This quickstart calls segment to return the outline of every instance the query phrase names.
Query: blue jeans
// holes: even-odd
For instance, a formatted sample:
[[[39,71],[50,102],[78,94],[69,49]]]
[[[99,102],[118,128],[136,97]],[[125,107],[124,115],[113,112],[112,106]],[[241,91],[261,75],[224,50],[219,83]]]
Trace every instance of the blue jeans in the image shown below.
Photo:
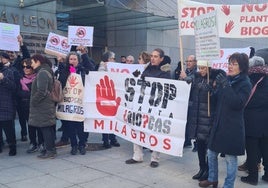
[[[226,176],[224,184],[224,188],[234,188],[234,183],[236,178],[237,168],[237,156],[229,155],[225,155],[225,159],[227,168],[227,176]],[[218,181],[218,157],[219,153],[209,150],[208,151],[208,156],[209,174],[208,181],[213,182]]]

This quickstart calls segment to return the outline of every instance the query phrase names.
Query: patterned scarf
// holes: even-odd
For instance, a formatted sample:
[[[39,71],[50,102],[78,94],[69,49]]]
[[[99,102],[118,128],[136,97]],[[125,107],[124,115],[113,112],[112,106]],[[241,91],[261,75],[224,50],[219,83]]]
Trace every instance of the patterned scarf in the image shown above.
[[[22,88],[23,91],[30,91],[27,85],[27,84],[32,83],[36,76],[36,74],[32,74],[30,75],[24,75],[24,77],[20,79],[20,81]]]

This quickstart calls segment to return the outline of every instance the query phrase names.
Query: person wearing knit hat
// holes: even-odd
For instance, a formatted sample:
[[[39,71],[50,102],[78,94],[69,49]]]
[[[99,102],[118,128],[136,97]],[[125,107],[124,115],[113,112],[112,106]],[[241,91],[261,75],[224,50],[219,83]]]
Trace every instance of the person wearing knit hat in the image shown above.
[[[210,61],[204,60],[198,60],[197,62],[197,66],[204,66],[211,67],[210,63],[208,62]]]
[[[268,182],[268,131],[267,126],[268,118],[267,113],[268,115],[268,67],[265,63],[265,61],[262,57],[254,56],[249,59],[249,68],[248,72],[250,80],[252,84],[253,88],[247,104],[244,111],[245,131],[246,152],[247,154],[246,165],[248,172],[248,176],[241,177],[241,181],[245,183],[253,185],[257,185],[259,180],[258,175],[259,175],[258,168],[262,156],[264,169],[264,174],[261,179]]]
[[[210,114],[213,114],[215,110],[215,103],[210,99],[207,98],[212,96],[207,94],[211,94],[217,88],[214,88],[214,84],[216,77],[219,73],[224,74],[226,73],[222,70],[211,69],[209,61],[205,60],[198,60],[197,62],[198,72],[195,73],[191,88],[190,97],[189,101],[193,102],[189,107],[187,121],[188,131],[190,139],[196,139],[197,145],[197,151],[199,163],[199,171],[191,178],[200,181],[207,180],[208,176],[209,167],[208,166],[207,156],[207,152],[209,136],[212,125],[212,119]]]

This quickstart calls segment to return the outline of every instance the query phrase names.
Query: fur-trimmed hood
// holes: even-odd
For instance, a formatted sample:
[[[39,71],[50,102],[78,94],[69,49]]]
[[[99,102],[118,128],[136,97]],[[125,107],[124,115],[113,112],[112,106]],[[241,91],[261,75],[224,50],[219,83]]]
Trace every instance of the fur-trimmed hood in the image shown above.
[[[260,74],[268,76],[268,65],[264,65],[266,66],[256,66],[250,67],[248,73],[250,74],[248,75],[256,74]]]

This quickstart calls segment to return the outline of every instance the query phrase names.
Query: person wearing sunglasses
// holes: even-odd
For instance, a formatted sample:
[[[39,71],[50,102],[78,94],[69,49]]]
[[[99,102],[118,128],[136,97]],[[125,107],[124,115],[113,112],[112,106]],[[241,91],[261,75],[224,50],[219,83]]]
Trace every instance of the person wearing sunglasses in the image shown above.
[[[26,58],[28,59],[25,59],[21,62],[23,70],[24,75],[23,76],[20,80],[20,86],[18,94],[19,100],[18,106],[20,107],[22,113],[20,119],[19,119],[21,127],[25,127],[23,128],[27,130],[27,125],[29,117],[29,110],[31,91],[31,87],[33,82],[36,77],[36,74],[31,66],[31,62],[30,58]],[[29,150],[28,148],[27,153],[33,153],[37,151],[38,151],[38,147],[39,145],[41,149],[43,142],[42,132],[41,134],[40,128],[34,127],[30,125],[28,125],[28,130],[30,142]],[[38,134],[38,143],[37,145],[36,137]]]

